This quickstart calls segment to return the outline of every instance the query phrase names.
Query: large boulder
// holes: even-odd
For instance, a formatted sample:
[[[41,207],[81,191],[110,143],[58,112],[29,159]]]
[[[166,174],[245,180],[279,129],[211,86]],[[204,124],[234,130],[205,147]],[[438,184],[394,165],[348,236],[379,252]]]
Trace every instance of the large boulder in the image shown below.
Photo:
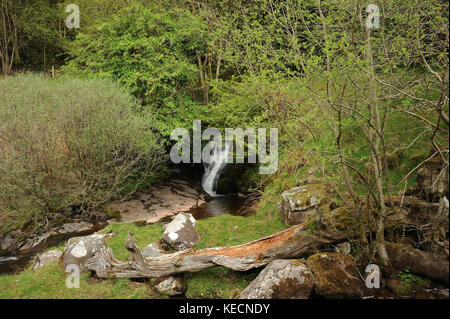
[[[156,285],[154,287],[158,292],[172,296],[180,295],[186,292],[187,288],[186,280],[185,280],[183,275],[175,275],[177,276],[173,276],[162,278],[162,280]]]
[[[179,213],[166,227],[162,239],[163,243],[167,245],[170,249],[181,250],[191,248],[201,239],[195,228],[196,221],[191,214]]]
[[[264,270],[258,275],[240,295],[239,298],[244,299],[306,299],[310,296],[314,286],[315,281],[314,276],[304,263],[298,260],[275,260],[266,266]]]
[[[306,185],[293,188],[283,192],[282,195],[282,202],[281,209],[282,217],[286,225],[294,225],[302,223],[311,216],[319,214],[319,207],[324,201],[326,194],[326,187],[322,184],[306,184]]]
[[[39,256],[35,259],[33,264],[32,269],[35,270],[44,266],[52,262],[60,259],[62,255],[62,251],[56,249],[44,253]]]
[[[363,281],[360,279],[356,263],[353,257],[349,255],[336,253],[319,253],[309,257],[306,262],[307,266],[312,270],[316,278],[315,292],[320,295],[326,298],[361,298],[363,294]]]
[[[75,237],[70,239],[67,244],[63,256],[63,260],[64,268],[71,264],[77,265],[80,269],[81,273],[89,271],[85,263],[98,252],[102,248],[107,246],[104,239],[106,235],[100,234],[94,234],[89,236],[79,237]]]

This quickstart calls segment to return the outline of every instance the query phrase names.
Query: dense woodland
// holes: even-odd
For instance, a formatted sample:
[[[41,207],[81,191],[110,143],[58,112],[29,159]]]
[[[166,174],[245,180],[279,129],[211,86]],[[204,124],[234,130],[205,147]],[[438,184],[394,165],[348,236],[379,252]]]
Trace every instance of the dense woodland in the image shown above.
[[[80,14],[80,28],[66,28],[66,6],[73,0],[0,0],[0,58],[3,74],[0,78],[0,235],[19,229],[30,236],[43,233],[73,215],[89,221],[101,221],[111,200],[131,198],[140,189],[169,181],[173,166],[168,155],[173,142],[170,138],[171,131],[179,126],[192,131],[193,120],[201,120],[204,127],[227,128],[279,128],[279,166],[275,174],[263,175],[252,165],[234,171],[241,186],[246,185],[245,217],[230,216],[199,222],[203,248],[225,246],[221,263],[209,261],[199,267],[196,255],[209,254],[203,250],[188,253],[183,271],[188,273],[188,297],[233,297],[241,291],[220,294],[215,282],[225,278],[236,287],[244,288],[249,274],[237,275],[233,272],[262,266],[275,259],[299,257],[351,238],[352,254],[362,274],[369,263],[379,264],[386,278],[396,276],[412,281],[420,277],[427,278],[437,264],[448,267],[449,243],[448,225],[449,171],[449,3],[442,0],[379,0],[375,1],[265,0],[76,0]],[[307,184],[321,185],[326,189],[317,213],[299,225],[302,236],[292,235],[280,212],[281,192]],[[91,261],[92,270],[101,278],[126,277],[160,277],[152,260],[145,262],[131,235],[125,243],[142,273],[136,274],[107,253]],[[280,240],[278,254],[254,243],[245,249],[261,254],[263,261],[236,261],[227,247],[246,243],[282,230],[267,241]],[[410,258],[433,265],[425,271],[410,260],[399,266],[397,244],[406,245],[418,254]],[[160,235],[156,230],[130,225],[140,246]],[[115,254],[123,257],[127,227],[110,225],[115,232],[122,231],[112,245]],[[379,26],[374,27],[367,6],[373,3],[379,8]],[[141,291],[122,283],[123,296],[140,295]],[[285,245],[285,236],[303,241],[304,247]],[[212,267],[212,263],[222,267],[215,273],[205,269],[196,277],[189,272]],[[247,235],[232,237],[237,225],[247,229]],[[110,274],[102,272],[98,263],[113,263]],[[111,290],[115,283],[105,282],[99,291]],[[165,276],[173,274],[168,255]],[[448,286],[448,279],[430,277]],[[2,284],[8,286],[12,279],[5,276]],[[100,291],[97,296],[111,296]]]

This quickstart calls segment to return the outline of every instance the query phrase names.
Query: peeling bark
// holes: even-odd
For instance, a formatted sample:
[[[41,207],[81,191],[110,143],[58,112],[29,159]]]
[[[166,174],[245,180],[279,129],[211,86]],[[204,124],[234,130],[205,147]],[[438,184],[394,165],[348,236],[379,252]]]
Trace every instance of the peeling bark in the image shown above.
[[[99,278],[138,278],[167,276],[185,272],[196,272],[218,266],[223,266],[238,271],[244,271],[265,265],[276,259],[286,259],[300,256],[322,245],[340,241],[352,235],[348,233],[338,232],[322,232],[318,235],[309,234],[303,225],[297,225],[270,236],[262,238],[246,244],[236,246],[211,248],[199,250],[190,249],[157,257],[147,257],[143,256],[134,239],[133,235],[130,231],[125,245],[132,257],[132,262],[121,262],[114,257],[111,248],[104,248],[87,262],[88,269],[94,271]]]

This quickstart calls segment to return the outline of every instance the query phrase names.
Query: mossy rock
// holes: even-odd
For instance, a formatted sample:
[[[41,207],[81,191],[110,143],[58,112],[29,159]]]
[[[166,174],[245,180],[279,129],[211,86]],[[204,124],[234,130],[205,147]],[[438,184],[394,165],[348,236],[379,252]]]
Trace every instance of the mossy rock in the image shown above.
[[[357,220],[351,210],[345,207],[339,207],[325,214],[324,215],[324,223],[330,227],[332,227],[339,231],[343,231],[355,228],[358,225]]]
[[[283,201],[281,207],[281,213],[286,225],[293,225],[305,222],[309,217],[323,214],[325,212],[329,211],[329,201],[327,197],[327,187],[322,184],[307,184],[302,186],[296,187],[283,192],[282,195]]]
[[[363,283],[359,276],[359,275],[356,263],[353,257],[349,255],[336,253],[319,253],[309,257],[306,262],[307,266],[313,271],[316,279],[316,283],[315,290],[317,294],[326,298],[336,299],[347,298],[361,298],[363,291]]]

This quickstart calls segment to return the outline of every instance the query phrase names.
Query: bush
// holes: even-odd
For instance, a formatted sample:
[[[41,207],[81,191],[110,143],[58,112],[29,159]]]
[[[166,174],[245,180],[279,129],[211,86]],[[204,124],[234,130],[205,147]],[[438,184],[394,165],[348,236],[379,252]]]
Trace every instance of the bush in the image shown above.
[[[136,101],[116,85],[99,80],[51,79],[38,75],[29,74],[6,78],[0,82],[0,219],[22,223],[29,220],[34,221],[33,225],[48,225],[57,216],[74,209],[86,213],[93,212],[114,196],[126,196],[134,192],[143,182],[155,177],[160,172],[163,154],[152,131],[152,114],[139,112]],[[2,221],[0,230],[11,226],[11,222]]]

